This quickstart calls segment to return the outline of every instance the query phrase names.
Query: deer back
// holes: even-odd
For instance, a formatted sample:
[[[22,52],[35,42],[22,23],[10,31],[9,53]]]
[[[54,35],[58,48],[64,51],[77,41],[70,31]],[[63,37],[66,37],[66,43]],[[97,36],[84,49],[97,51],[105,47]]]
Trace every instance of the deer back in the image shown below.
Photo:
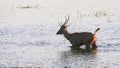
[[[93,39],[94,34],[89,32],[83,32],[79,33],[74,33],[70,34],[69,39],[68,39],[71,43],[73,45],[85,45],[87,43],[91,43],[91,42]]]

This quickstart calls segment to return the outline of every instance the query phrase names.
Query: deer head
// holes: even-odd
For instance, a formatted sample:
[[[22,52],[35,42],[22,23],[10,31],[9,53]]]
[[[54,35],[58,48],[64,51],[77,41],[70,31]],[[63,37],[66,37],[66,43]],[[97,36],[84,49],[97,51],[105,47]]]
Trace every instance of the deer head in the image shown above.
[[[59,31],[55,34],[64,34],[64,29],[65,31],[67,27],[66,23],[67,24],[69,20],[69,14],[68,17],[67,16],[63,25],[61,21],[61,23],[59,23],[60,27]]]

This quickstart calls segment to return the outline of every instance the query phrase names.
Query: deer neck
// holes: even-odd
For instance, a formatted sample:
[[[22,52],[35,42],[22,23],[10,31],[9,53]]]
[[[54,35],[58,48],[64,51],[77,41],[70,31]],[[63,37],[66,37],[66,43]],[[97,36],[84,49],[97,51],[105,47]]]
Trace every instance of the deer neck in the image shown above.
[[[69,37],[70,33],[65,29],[63,33],[65,38],[69,39]]]

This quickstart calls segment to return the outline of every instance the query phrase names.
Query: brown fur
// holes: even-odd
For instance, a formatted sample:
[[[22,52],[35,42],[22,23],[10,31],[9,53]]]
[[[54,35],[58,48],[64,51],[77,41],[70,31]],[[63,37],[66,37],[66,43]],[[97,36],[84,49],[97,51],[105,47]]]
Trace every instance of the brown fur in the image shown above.
[[[100,28],[97,28],[95,32],[94,33],[94,34],[90,32],[86,32],[76,33],[69,33],[66,29],[66,24],[65,26],[66,22],[65,20],[65,22],[63,25],[62,24],[60,30],[56,33],[59,34],[63,34],[66,39],[72,44],[72,47],[78,47],[82,45],[85,45],[88,50],[90,48],[90,44],[93,48],[97,48],[96,43],[97,39],[96,34],[96,32],[100,30]],[[66,19],[67,21],[67,23],[69,19],[70,18]]]

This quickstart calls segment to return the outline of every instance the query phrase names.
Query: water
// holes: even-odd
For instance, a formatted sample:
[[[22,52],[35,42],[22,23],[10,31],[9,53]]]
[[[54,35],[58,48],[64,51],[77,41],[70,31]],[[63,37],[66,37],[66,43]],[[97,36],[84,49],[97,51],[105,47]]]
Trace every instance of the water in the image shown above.
[[[8,26],[0,27],[0,56],[0,66],[3,67],[12,67],[16,66],[25,67],[45,67],[53,68],[51,67],[61,68],[68,67],[75,68],[79,68],[79,67],[83,68],[88,67],[92,68],[111,67],[118,67],[120,66],[119,53],[120,53],[119,44],[120,39],[119,38],[119,33],[115,34],[113,35],[115,36],[109,36],[109,38],[105,37],[110,34],[109,33],[104,34],[106,31],[102,29],[100,30],[102,31],[98,32],[98,49],[94,50],[89,51],[91,52],[86,52],[84,49],[84,45],[83,48],[82,46],[83,50],[79,49],[72,49],[70,48],[71,44],[65,39],[64,40],[63,36],[57,36],[56,34],[58,25],[48,25],[45,24],[41,25],[26,25],[12,26]],[[114,32],[115,29],[110,29]],[[120,27],[115,27],[118,28]]]
[[[79,16],[79,11],[81,10],[74,8],[70,8],[66,9],[62,7],[62,8],[58,6],[57,7],[53,7],[52,3],[46,2],[50,3],[48,5],[42,4],[41,3],[42,7],[32,8],[34,7],[24,9],[11,5],[13,6],[8,9],[4,8],[4,10],[0,10],[0,67],[28,67],[55,68],[119,68],[120,66],[120,60],[119,56],[120,51],[119,47],[120,47],[120,30],[119,24],[120,26],[120,20],[119,16],[112,16],[114,15],[107,13],[110,15],[106,16],[96,17],[90,13],[90,15],[86,14],[87,13],[83,11],[86,15],[83,14],[83,17]],[[99,32],[97,32],[97,38],[98,36],[97,44],[98,48],[94,50],[91,49],[89,52],[84,49],[86,47],[82,46],[81,48],[83,49],[74,49],[70,47],[72,45],[61,35],[56,35],[56,33],[59,29],[60,27],[58,24],[59,21],[64,21],[65,16],[69,14],[70,16],[70,21],[69,21],[67,30],[72,33],[73,32],[83,32],[85,31],[90,32],[94,32],[97,27],[101,28]],[[93,13],[95,11],[88,11],[86,12],[91,12]],[[17,1],[15,4],[19,5],[18,4]],[[78,6],[76,5],[77,6],[72,6],[74,7]],[[64,3],[63,6],[65,5]]]

